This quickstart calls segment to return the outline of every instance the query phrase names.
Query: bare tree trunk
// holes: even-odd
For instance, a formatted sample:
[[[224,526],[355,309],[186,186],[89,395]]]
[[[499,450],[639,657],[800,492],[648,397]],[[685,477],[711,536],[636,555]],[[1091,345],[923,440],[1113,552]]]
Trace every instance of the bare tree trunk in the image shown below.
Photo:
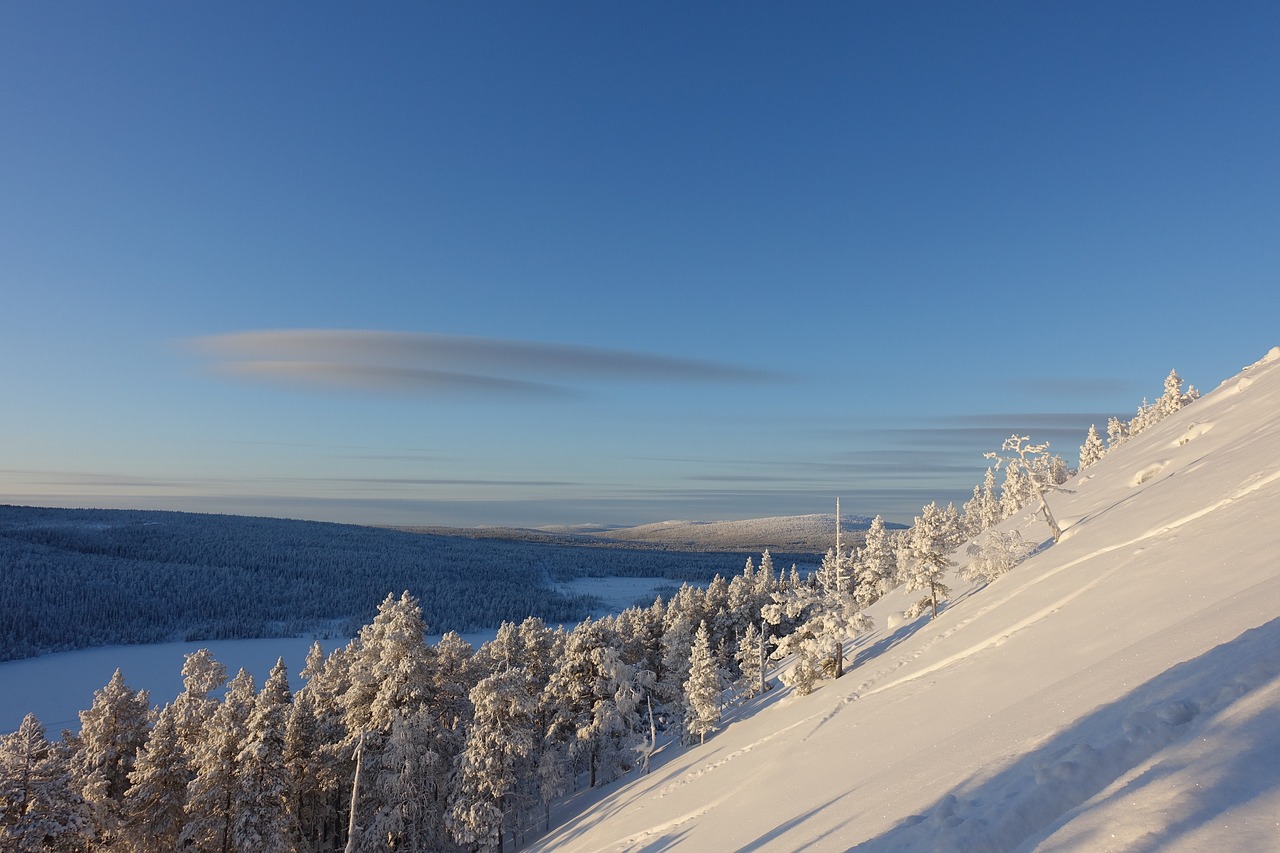
[[[362,733],[357,747],[355,772],[352,789],[348,823],[348,836],[346,848],[346,853],[355,853],[357,840],[357,820],[358,797],[362,764],[364,740],[364,733]]]

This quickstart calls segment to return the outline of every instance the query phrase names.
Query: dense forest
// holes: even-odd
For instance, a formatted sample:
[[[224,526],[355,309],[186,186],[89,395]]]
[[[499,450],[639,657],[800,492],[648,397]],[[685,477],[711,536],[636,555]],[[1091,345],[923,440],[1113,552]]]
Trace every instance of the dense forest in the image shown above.
[[[552,584],[587,576],[657,577],[702,583],[740,567],[746,555],[685,553],[639,548],[604,548],[434,535],[352,525],[250,517],[155,511],[51,509],[0,505],[0,660],[108,644],[304,635],[350,636],[371,618],[387,591],[408,591],[422,603],[424,619],[434,632],[491,628],[532,615],[554,623],[575,623],[599,608],[593,597],[558,593]]]

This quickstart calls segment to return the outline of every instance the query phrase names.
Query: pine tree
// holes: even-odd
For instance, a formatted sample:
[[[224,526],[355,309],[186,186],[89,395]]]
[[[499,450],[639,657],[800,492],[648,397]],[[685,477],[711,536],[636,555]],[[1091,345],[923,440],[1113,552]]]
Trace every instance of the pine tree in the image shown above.
[[[233,830],[234,846],[237,850],[252,850],[258,853],[292,853],[297,850],[298,827],[293,809],[295,799],[292,781],[285,759],[285,737],[292,698],[286,669],[282,658],[272,669],[247,720],[245,741],[236,759],[236,788],[235,821]]]
[[[186,754],[178,733],[180,710],[173,704],[162,709],[129,775],[131,785],[124,797],[125,823],[134,853],[170,853],[178,848],[178,839],[186,822],[185,803],[190,773]]]
[[[203,728],[217,708],[218,702],[210,697],[211,693],[224,687],[228,677],[225,665],[215,660],[208,649],[200,649],[185,656],[182,672],[184,689],[172,703],[176,736],[183,749],[189,752],[193,744],[203,736]]]
[[[122,826],[124,793],[129,789],[129,774],[134,768],[136,755],[146,742],[150,721],[149,693],[145,690],[134,691],[127,686],[118,668],[107,685],[95,693],[91,709],[79,713],[82,725],[73,759],[72,770],[81,795],[91,810],[96,842],[104,847],[115,843]]]
[[[78,851],[93,832],[88,808],[73,786],[68,758],[65,752],[47,740],[45,730],[33,714],[26,714],[17,731],[0,738],[0,849],[8,851]]]
[[[228,686],[226,694],[205,727],[202,739],[196,743],[192,757],[193,777],[188,785],[186,806],[187,822],[180,836],[180,846],[202,853],[231,853],[234,849],[234,830],[237,814],[239,784],[238,775],[241,750],[248,736],[248,722],[256,704],[254,679],[242,668]]]
[[[690,655],[690,675],[684,686],[684,727],[687,739],[697,738],[703,744],[707,734],[714,731],[720,719],[722,690],[719,673],[710,649],[710,635],[704,620],[700,625],[693,642]]]
[[[459,757],[457,782],[450,817],[450,829],[459,843],[503,846],[503,827],[511,797],[517,789],[517,774],[524,760],[534,753],[540,734],[535,728],[535,699],[530,694],[527,670],[517,666],[496,673],[482,680],[469,694],[476,711],[464,750]]]

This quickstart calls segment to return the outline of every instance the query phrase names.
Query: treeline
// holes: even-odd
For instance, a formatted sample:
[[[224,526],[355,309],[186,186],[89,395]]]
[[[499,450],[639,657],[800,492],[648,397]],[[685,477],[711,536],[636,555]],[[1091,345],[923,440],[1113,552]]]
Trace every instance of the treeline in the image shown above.
[[[551,583],[586,576],[648,576],[704,582],[740,563],[743,556],[563,546],[430,535],[361,526],[262,518],[155,511],[79,510],[0,506],[0,660],[109,644],[286,636],[314,633],[348,636],[373,616],[373,605],[390,589],[408,590],[423,603],[425,619],[439,630],[473,631],[534,615],[551,623],[576,622],[600,606],[594,597],[561,595]]]

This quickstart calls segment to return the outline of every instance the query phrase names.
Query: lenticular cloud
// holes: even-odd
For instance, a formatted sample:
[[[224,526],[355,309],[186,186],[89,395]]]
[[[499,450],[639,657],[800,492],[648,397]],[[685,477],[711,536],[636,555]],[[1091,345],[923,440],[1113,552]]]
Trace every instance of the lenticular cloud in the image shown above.
[[[300,386],[400,392],[467,392],[561,396],[577,393],[579,383],[607,382],[759,382],[774,378],[762,371],[707,361],[586,346],[437,334],[363,330],[298,329],[249,331],[191,339],[192,347],[217,359],[216,371],[228,375]]]

